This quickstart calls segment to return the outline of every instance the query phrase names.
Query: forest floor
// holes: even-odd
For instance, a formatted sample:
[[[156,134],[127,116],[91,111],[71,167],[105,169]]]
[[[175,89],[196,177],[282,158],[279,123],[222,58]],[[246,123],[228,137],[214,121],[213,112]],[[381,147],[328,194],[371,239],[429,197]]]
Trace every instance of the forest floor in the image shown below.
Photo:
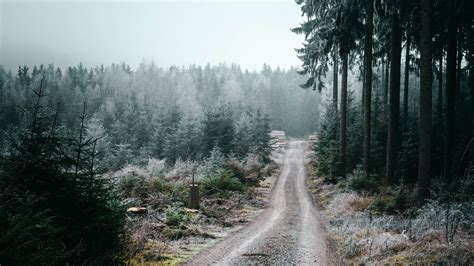
[[[464,226],[461,219],[455,216],[459,211],[452,209],[449,219],[450,223],[446,227],[446,211],[437,204],[428,204],[421,208],[415,216],[410,218],[403,215],[393,215],[381,213],[375,213],[371,208],[378,203],[381,197],[386,197],[386,195],[373,195],[355,192],[347,189],[347,185],[343,180],[336,184],[326,183],[323,178],[316,175],[314,161],[312,160],[307,169],[309,176],[307,182],[313,195],[315,203],[319,205],[320,212],[324,226],[338,259],[337,264],[342,265],[357,265],[362,264],[377,265],[471,265],[474,261],[474,245],[472,239],[472,225]],[[449,227],[450,232],[446,238],[446,231]]]
[[[304,141],[290,141],[281,162],[282,170],[270,198],[269,207],[252,222],[234,234],[213,246],[204,250],[190,260],[188,264],[216,264],[220,265],[237,264],[276,264],[333,265],[335,261],[332,255],[332,249],[327,245],[325,233],[320,224],[319,212],[315,207],[305,184],[306,178],[305,162],[308,144]]]
[[[225,195],[221,194],[201,196],[200,210],[188,209],[181,205],[175,205],[171,202],[158,199],[154,199],[149,196],[140,200],[141,205],[147,206],[146,212],[133,214],[129,213],[127,229],[130,236],[128,247],[128,259],[127,264],[136,265],[171,265],[183,263],[201,251],[230,236],[261,214],[268,205],[268,199],[280,172],[280,166],[274,162],[267,166],[267,174],[256,184],[248,187],[248,190],[242,192],[232,191],[226,191]],[[273,157],[279,158],[283,154],[274,152]]]

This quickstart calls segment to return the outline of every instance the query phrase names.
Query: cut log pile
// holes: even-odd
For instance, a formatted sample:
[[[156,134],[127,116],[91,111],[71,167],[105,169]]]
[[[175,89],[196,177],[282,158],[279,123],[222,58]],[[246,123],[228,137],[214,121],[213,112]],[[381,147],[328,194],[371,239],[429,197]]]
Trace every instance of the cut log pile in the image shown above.
[[[270,138],[271,136],[270,144],[272,149],[277,151],[280,150],[284,149],[286,146],[287,141],[286,140],[286,135],[284,131],[280,131],[274,130],[270,132]]]
[[[318,140],[318,136],[315,134],[310,135],[308,137],[308,141],[311,148],[314,148]]]

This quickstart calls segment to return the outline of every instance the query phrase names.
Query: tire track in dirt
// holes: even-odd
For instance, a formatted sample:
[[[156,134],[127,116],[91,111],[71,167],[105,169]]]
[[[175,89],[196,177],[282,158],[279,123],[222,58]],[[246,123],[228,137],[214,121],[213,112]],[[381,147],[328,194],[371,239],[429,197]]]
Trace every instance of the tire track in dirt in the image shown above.
[[[305,183],[306,176],[305,163],[305,154],[308,144],[303,141],[290,141],[286,150],[281,173],[273,190],[270,197],[269,207],[251,223],[234,234],[206,250],[204,250],[191,259],[187,264],[198,265],[205,264],[225,265],[232,264],[287,264],[310,265],[330,265],[335,264],[332,254],[326,244],[326,237],[321,227],[317,210],[313,204]]]

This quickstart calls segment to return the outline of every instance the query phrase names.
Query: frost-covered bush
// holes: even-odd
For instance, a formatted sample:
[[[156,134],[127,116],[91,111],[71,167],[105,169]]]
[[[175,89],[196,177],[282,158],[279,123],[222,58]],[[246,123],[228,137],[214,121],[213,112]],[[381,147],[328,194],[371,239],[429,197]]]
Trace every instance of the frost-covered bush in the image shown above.
[[[237,178],[242,182],[245,182],[246,173],[244,167],[243,163],[236,157],[235,158],[234,154],[230,154],[228,159],[227,166],[228,170]]]
[[[258,182],[262,175],[262,169],[264,165],[262,162],[262,157],[255,153],[250,153],[244,158],[243,163],[243,165],[245,173],[245,177],[246,183],[252,184]]]
[[[348,175],[348,187],[353,190],[355,191],[359,191],[374,192],[377,190],[377,181],[374,176],[369,176],[368,178],[364,171],[360,165],[358,165],[351,174]]]
[[[182,161],[181,159],[177,159],[179,160],[176,160],[173,167],[165,175],[165,179],[170,180],[190,180],[190,179],[196,170],[197,164],[198,163],[193,161],[187,160],[189,161]]]
[[[215,147],[211,152],[208,158],[203,161],[198,167],[196,171],[197,173],[197,180],[201,180],[206,177],[210,176],[224,169],[227,163],[227,160],[225,156],[221,151],[219,148]]]
[[[440,232],[444,232],[444,236],[448,242],[455,241],[461,231],[469,232],[474,224],[474,202],[463,202],[457,203],[453,202],[441,203],[437,201],[430,201],[418,210],[416,217],[412,220],[412,228],[413,236],[417,238],[422,238],[434,230],[439,230]]]
[[[146,171],[151,175],[155,176],[160,175],[162,175],[164,170],[165,170],[166,164],[165,160],[153,159],[154,158],[150,159],[149,159],[146,167]]]
[[[114,178],[120,178],[130,176],[138,176],[145,177],[149,176],[149,172],[145,169],[139,166],[129,164],[122,168],[114,172],[113,172],[111,176]]]

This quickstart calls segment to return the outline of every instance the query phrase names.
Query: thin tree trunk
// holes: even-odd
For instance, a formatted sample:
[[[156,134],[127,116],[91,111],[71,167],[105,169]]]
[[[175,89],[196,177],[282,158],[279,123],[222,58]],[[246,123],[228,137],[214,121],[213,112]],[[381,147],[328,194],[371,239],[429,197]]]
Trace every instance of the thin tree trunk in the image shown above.
[[[442,124],[443,118],[443,57],[442,52],[441,50],[441,55],[439,59],[439,63],[438,82],[438,93],[437,112],[438,120],[440,124]]]
[[[384,89],[383,93],[384,109],[386,114],[388,114],[388,99],[389,81],[389,76],[390,62],[387,54],[387,58],[385,70],[385,74]]]
[[[470,103],[471,108],[470,113],[470,134],[471,140],[474,139],[474,43],[471,43],[471,47],[468,54],[467,55],[469,73],[468,80],[468,85],[470,88],[470,97],[471,105]],[[471,163],[473,163],[474,165],[474,147],[471,146]]]
[[[405,62],[404,83],[404,88],[403,97],[404,101],[403,106],[403,123],[404,128],[402,129],[407,130],[408,128],[408,100],[409,80],[409,74],[410,54],[410,45],[411,39],[408,32],[407,33],[406,49],[405,54]]]
[[[384,56],[382,56],[381,59],[381,80],[382,94],[382,98],[386,97],[385,96],[384,94],[385,92],[384,93],[385,83],[385,64],[386,62]]]
[[[420,52],[421,56],[420,79],[420,108],[419,119],[420,123],[419,128],[419,153],[418,176],[417,197],[419,201],[422,201],[428,197],[430,192],[431,148],[431,126],[432,92],[432,71],[431,67],[432,63],[431,32],[431,0],[420,0]]]
[[[473,53],[472,51],[470,57],[471,55],[470,64],[471,64],[469,72],[469,77],[470,83],[469,81],[470,86],[471,114],[470,122],[471,126],[471,132],[470,130],[471,140],[473,140],[474,138],[474,67],[473,62],[474,64],[474,58]],[[471,147],[471,163],[473,163],[474,165],[474,147]]]
[[[454,16],[454,1],[448,1],[450,15],[448,19],[448,32],[447,59],[446,80],[447,84],[446,89],[446,122],[445,129],[446,127],[445,144],[444,169],[444,174],[448,182],[451,182],[452,176],[452,172],[451,168],[452,162],[452,151],[454,144],[455,116],[456,88],[456,24]]]
[[[391,19],[391,31],[392,35],[391,40],[391,66],[390,76],[389,123],[387,145],[386,179],[388,184],[394,184],[398,182],[398,178],[396,174],[398,162],[399,138],[399,126],[400,92],[400,82],[401,48],[400,28],[399,15],[394,12]]]
[[[474,139],[474,67],[471,62],[471,69],[469,71],[469,81],[470,79],[469,85],[471,93],[471,120],[470,118],[471,124],[471,140]],[[474,147],[471,147],[471,163],[473,163],[474,165]],[[471,61],[472,63],[474,60],[473,55],[471,51]]]
[[[367,0],[367,19],[365,51],[364,53],[365,65],[364,63],[365,68],[364,75],[365,73],[364,84],[364,96],[363,94],[364,102],[364,132],[363,155],[363,167],[365,171],[366,176],[368,177],[370,173],[370,153],[371,131],[371,105],[372,83],[372,63],[373,23],[373,0]]]
[[[341,88],[340,111],[341,116],[340,123],[340,151],[339,149],[340,163],[341,174],[344,178],[346,175],[346,158],[347,154],[346,149],[347,144],[346,143],[347,121],[347,87],[348,65],[348,53],[343,53],[341,57],[342,61],[342,75]]]
[[[440,161],[441,165],[444,161],[444,143],[443,132],[445,132],[444,123],[444,105],[443,96],[444,98],[443,91],[443,48],[441,48],[441,54],[439,58],[438,84],[438,91],[437,108],[436,133],[435,140],[439,146],[440,152]],[[443,167],[440,167],[441,175],[443,175]]]
[[[333,105],[337,113],[338,94],[338,65],[337,52],[334,52],[333,59],[333,100]]]
[[[459,32],[459,37],[457,45],[457,59],[456,64],[457,62],[456,71],[456,93],[457,97],[456,98],[459,104],[462,101],[461,84],[462,77],[461,66],[463,55],[462,50],[460,47],[460,46],[462,42],[462,33],[460,29]]]

